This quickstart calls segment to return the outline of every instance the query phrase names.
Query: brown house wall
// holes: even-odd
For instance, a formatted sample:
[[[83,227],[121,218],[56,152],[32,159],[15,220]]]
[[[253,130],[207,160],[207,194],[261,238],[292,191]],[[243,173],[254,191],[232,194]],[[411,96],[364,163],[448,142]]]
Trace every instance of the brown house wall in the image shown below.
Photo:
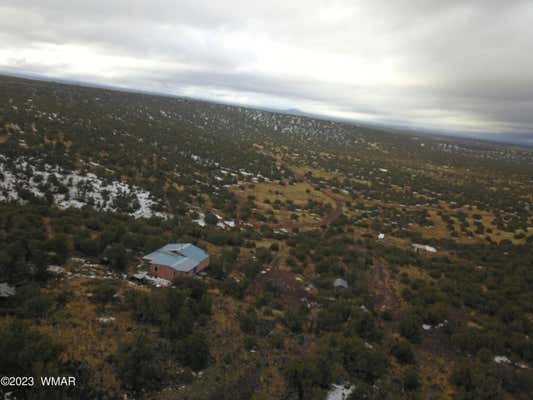
[[[150,274],[154,276],[168,280],[173,280],[177,275],[177,271],[167,266],[158,265],[154,264],[150,264]]]
[[[196,268],[196,273],[200,272],[201,271],[206,268],[209,264],[209,257],[202,261]]]
[[[206,268],[209,264],[209,257],[199,264],[196,268],[196,272],[192,272],[195,270],[191,270],[190,272],[180,272],[173,269],[167,266],[152,264],[150,266],[150,274],[157,277],[168,280],[172,281],[173,279],[181,274],[188,275],[192,275],[201,271]]]

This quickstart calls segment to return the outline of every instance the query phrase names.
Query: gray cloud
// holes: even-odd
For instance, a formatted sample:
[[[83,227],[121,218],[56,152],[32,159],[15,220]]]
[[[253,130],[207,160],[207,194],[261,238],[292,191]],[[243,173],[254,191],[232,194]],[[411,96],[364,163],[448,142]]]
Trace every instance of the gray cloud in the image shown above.
[[[533,133],[533,2],[520,0],[505,2],[497,0],[463,1],[456,0],[376,1],[335,0],[326,2],[317,0],[252,2],[248,1],[168,0],[123,0],[107,1],[25,0],[23,7],[19,1],[3,0],[0,4],[0,69],[30,72],[207,98],[268,106],[289,107],[370,121],[440,130],[517,135]]]

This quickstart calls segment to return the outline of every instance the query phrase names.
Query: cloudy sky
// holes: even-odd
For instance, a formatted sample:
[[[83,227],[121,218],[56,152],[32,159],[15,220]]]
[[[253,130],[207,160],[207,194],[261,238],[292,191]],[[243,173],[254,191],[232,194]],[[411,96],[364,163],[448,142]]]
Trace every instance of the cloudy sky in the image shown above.
[[[371,0],[280,0],[264,1],[236,0],[0,0],[0,70],[41,75],[239,103],[280,108],[297,108],[305,111],[372,122],[426,129],[462,132],[468,135],[504,135],[533,139],[533,0],[501,0]]]

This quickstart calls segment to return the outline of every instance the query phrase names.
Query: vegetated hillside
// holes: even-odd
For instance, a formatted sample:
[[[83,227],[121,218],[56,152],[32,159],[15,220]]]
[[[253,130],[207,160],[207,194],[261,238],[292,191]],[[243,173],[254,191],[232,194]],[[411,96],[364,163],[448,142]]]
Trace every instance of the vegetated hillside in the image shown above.
[[[532,392],[533,343],[531,338],[533,318],[533,151],[472,141],[389,132],[349,124],[190,100],[0,77],[0,355],[0,374],[13,376],[70,375],[77,377],[77,387],[47,392],[50,397],[174,399],[335,399],[347,394],[350,398],[529,399]],[[178,279],[166,288],[130,280],[132,274],[146,270],[140,258],[163,244],[189,241],[207,250],[212,258],[206,275]],[[38,398],[44,389],[37,385],[32,388],[0,388],[21,398]]]

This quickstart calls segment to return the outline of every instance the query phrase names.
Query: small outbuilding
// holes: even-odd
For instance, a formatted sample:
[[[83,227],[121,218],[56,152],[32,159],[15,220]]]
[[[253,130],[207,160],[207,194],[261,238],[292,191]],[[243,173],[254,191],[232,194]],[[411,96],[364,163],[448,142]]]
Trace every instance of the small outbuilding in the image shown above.
[[[150,263],[150,275],[165,279],[170,281],[181,274],[195,275],[207,267],[209,263],[209,255],[202,249],[190,243],[180,243],[176,244],[168,244],[161,248],[143,257],[144,260]]]
[[[427,245],[417,244],[412,244],[413,249],[414,247],[415,252],[418,252],[419,250],[428,252],[435,253],[437,252],[437,249],[435,247]]]
[[[336,278],[333,283],[334,288],[347,288],[349,287],[347,281],[341,278]]]

